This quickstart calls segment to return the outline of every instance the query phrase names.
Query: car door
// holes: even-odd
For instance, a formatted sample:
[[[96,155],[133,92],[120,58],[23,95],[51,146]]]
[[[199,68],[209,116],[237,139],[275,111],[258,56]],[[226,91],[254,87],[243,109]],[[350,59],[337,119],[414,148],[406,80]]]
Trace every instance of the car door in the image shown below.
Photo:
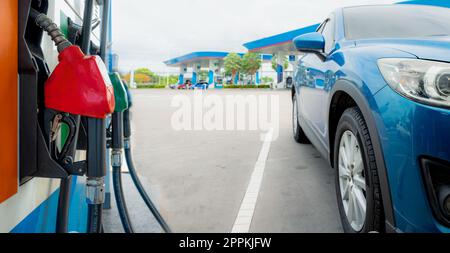
[[[313,143],[322,151],[329,151],[327,135],[328,129],[328,122],[327,118],[329,89],[332,85],[337,67],[336,63],[332,59],[331,55],[335,50],[335,18],[333,13],[318,29],[318,32],[321,32],[325,39],[325,49],[323,55],[315,53],[307,53],[300,59],[297,71],[296,78],[299,85],[299,92],[298,97],[299,101],[298,105],[300,121],[303,121],[304,127],[308,128],[315,138],[310,138]]]

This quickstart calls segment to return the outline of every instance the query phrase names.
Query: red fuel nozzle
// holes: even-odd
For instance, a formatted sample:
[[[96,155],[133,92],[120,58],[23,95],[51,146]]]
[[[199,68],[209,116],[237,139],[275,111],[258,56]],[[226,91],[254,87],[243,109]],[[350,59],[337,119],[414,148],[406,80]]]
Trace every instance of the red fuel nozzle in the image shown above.
[[[95,118],[104,118],[113,112],[115,107],[114,92],[107,70],[102,60],[97,56],[85,56],[78,46],[69,46],[59,53],[59,63],[45,84],[45,104],[46,108],[77,115],[85,116]]]

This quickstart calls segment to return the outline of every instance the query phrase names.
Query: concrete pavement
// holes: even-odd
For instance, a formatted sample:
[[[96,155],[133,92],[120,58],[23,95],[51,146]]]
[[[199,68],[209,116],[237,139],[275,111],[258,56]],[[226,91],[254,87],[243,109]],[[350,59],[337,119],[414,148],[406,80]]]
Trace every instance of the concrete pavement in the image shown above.
[[[134,99],[133,118],[133,147],[136,166],[148,190],[161,210],[162,214],[175,232],[230,232],[234,224],[263,143],[260,139],[260,131],[174,131],[171,125],[171,116],[178,109],[170,106],[174,96],[181,93],[192,97],[192,91],[165,90],[133,90]],[[291,120],[291,104],[289,91],[251,90],[210,90],[205,93],[222,96],[239,94],[244,95],[253,94],[278,95],[280,102],[280,137],[271,144],[249,232],[341,232],[334,187],[334,172],[311,145],[296,144],[292,137]],[[141,232],[155,232],[154,220],[138,221]],[[142,207],[133,206],[129,212],[135,217]]]

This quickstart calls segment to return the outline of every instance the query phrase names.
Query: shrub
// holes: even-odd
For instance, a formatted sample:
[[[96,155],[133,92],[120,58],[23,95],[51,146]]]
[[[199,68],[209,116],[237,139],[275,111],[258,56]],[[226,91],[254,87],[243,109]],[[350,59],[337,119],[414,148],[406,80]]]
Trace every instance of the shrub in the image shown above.
[[[140,89],[161,89],[166,88],[166,85],[162,84],[137,84],[137,88]]]
[[[270,88],[270,85],[225,85],[224,88],[227,89],[265,89]]]

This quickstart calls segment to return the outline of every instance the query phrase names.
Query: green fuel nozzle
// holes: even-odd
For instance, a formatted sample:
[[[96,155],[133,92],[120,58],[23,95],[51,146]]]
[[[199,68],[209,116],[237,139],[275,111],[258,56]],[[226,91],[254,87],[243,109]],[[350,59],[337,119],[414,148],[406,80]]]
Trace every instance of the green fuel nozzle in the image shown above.
[[[114,89],[115,103],[115,112],[122,112],[128,109],[129,105],[128,100],[128,96],[125,88],[120,76],[117,72],[116,72],[108,74],[112,83]]]

